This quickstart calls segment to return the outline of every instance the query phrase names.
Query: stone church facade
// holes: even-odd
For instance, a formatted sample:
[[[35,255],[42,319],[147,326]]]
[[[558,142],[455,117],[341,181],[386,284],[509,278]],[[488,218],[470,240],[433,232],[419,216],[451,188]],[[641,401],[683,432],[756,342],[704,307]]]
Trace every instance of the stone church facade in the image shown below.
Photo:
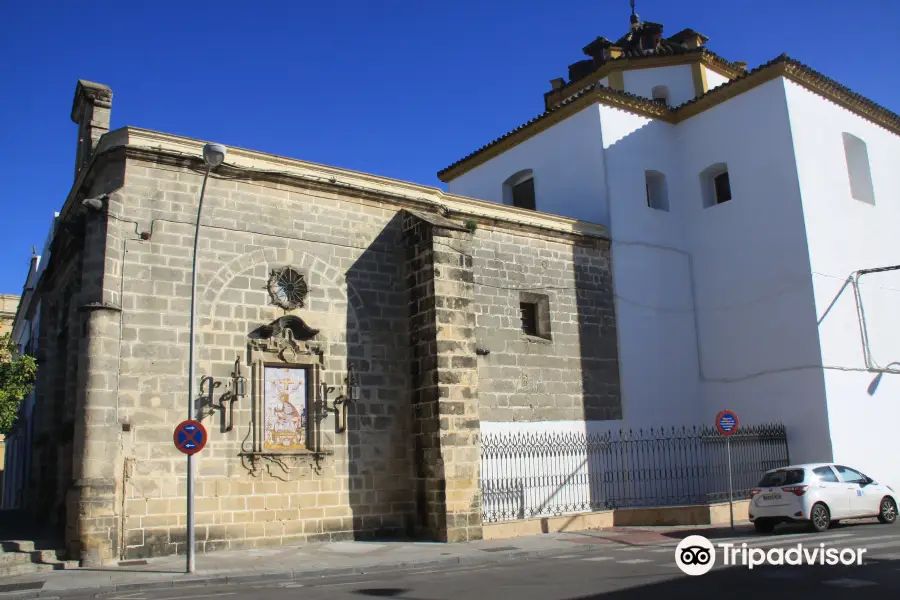
[[[481,421],[611,420],[621,418],[616,332],[608,237],[603,226],[453,195],[428,187],[245,150],[230,149],[225,163],[211,172],[206,189],[199,237],[195,397],[192,412],[208,430],[209,444],[195,456],[197,551],[384,536],[405,536],[451,542],[481,538],[479,475]],[[201,141],[129,127],[109,131],[112,92],[106,86],[79,81],[71,116],[80,129],[75,182],[64,204],[37,292],[41,306],[32,465],[26,484],[33,512],[63,531],[71,556],[89,564],[185,552],[186,458],[173,444],[173,429],[189,412],[187,392],[192,244],[204,168]]]

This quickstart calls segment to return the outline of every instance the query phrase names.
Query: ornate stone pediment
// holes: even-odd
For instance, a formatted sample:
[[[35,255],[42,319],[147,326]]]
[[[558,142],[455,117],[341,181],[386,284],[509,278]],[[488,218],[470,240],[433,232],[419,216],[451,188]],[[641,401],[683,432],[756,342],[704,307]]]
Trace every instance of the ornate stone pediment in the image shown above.
[[[285,363],[297,362],[298,357],[316,355],[322,356],[322,349],[318,342],[313,341],[319,331],[310,327],[299,317],[295,315],[287,315],[277,319],[268,325],[263,325],[255,329],[248,335],[251,349],[276,355]]]

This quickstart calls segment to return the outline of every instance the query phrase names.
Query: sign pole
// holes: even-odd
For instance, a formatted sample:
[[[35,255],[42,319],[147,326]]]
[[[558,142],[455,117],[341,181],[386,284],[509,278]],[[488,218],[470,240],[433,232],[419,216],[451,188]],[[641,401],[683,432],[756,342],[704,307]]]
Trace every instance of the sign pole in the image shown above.
[[[726,438],[726,444],[728,467],[729,493],[729,499],[730,519],[731,529],[734,530],[734,521],[733,498],[733,489],[732,466],[732,460],[730,444],[730,436]]]
[[[726,440],[727,465],[728,473],[728,489],[730,520],[731,529],[734,530],[733,482],[732,458],[730,440],[731,436],[737,432],[739,427],[739,420],[737,414],[727,409],[719,412],[716,416],[714,423],[716,428],[719,432]]]
[[[193,455],[204,448],[208,440],[208,434],[204,426],[198,421],[189,419],[179,424],[175,429],[173,436],[174,444],[178,450],[187,455],[187,483],[186,487],[187,505],[187,528],[186,532],[187,544],[187,573],[193,573],[195,568],[193,547],[194,539],[194,486]]]
[[[201,214],[206,187],[211,167],[208,163],[203,180],[198,204],[194,238],[193,243],[191,282],[190,320],[189,328],[190,332],[188,366],[188,420],[194,419],[194,367],[197,273],[197,256]],[[187,546],[186,550],[187,560],[186,570],[189,575],[195,572],[194,487],[194,478],[192,454],[188,454],[187,459],[186,509]]]

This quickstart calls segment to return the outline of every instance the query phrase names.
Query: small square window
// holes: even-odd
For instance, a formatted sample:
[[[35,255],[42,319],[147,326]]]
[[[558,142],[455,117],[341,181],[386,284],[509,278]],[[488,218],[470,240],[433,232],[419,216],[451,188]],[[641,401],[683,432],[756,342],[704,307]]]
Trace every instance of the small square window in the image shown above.
[[[550,313],[549,298],[547,295],[528,292],[520,292],[519,305],[519,309],[522,333],[527,336],[541,338],[547,340],[551,340],[550,321]]]
[[[662,85],[653,87],[651,91],[651,95],[653,100],[665,106],[668,106],[669,91],[667,86]]]
[[[732,197],[729,172],[726,163],[719,163],[709,166],[700,173],[700,178],[703,206],[709,208],[730,201]]]

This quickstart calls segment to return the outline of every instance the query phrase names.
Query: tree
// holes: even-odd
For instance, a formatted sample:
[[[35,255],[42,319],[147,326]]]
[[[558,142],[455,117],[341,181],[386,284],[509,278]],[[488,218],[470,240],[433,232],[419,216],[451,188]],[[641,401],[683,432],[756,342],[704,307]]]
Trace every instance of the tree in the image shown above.
[[[0,433],[7,434],[15,423],[20,402],[33,390],[37,371],[37,364],[34,357],[20,354],[12,341],[9,333],[0,337]]]

